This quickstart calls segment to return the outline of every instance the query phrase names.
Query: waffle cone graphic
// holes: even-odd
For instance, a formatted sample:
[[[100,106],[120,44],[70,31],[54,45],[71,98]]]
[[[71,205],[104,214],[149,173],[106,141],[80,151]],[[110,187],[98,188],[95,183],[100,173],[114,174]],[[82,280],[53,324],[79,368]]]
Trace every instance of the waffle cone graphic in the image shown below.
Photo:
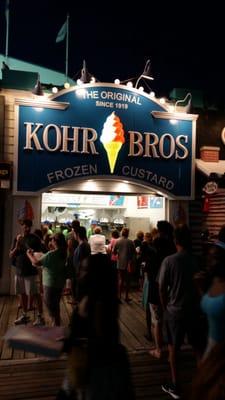
[[[119,152],[123,143],[121,142],[111,142],[107,143],[104,143],[104,147],[107,153],[108,160],[110,168],[110,172],[113,173],[114,171],[115,166],[118,155]]]

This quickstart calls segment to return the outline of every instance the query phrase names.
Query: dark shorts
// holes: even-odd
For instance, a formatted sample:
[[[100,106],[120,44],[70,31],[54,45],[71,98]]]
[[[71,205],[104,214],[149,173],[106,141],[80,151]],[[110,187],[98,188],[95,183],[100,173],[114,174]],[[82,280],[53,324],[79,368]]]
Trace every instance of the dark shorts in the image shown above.
[[[164,322],[164,331],[165,341],[169,344],[174,346],[179,349],[184,342],[185,337],[187,336],[188,343],[196,350],[201,347],[201,343],[204,339],[202,335],[201,329],[199,329],[199,321],[197,317],[180,319],[174,319],[165,317]]]

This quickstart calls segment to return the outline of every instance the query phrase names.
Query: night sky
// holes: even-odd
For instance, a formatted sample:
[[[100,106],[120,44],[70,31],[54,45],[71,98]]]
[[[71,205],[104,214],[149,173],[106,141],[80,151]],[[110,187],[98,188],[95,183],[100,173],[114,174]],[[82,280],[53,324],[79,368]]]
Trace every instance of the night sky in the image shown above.
[[[105,1],[103,5],[96,1],[89,2],[85,1],[49,0],[10,0],[9,56],[51,68],[61,72],[65,72],[65,41],[56,44],[55,40],[58,32],[65,21],[67,12],[70,14],[69,57],[69,77],[77,76],[82,67],[82,59],[86,60],[88,69],[99,81],[108,82],[113,82],[115,78],[126,79],[139,76],[143,69],[146,61],[150,58],[154,80],[149,86],[158,94],[167,96],[174,87],[202,89],[206,92],[211,92],[221,95],[225,88],[224,23],[222,10],[212,1],[208,7],[205,1],[201,6],[197,1],[163,2],[139,1],[135,0],[129,1],[130,5],[124,5],[123,0]],[[4,54],[5,50],[5,0],[0,0],[0,52]]]

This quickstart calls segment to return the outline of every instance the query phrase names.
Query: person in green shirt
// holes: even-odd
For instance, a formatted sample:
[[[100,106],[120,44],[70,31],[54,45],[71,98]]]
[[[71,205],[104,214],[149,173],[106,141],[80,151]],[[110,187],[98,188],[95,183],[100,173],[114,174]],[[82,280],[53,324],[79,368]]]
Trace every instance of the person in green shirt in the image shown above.
[[[29,258],[34,266],[42,266],[43,282],[43,296],[44,302],[47,308],[52,321],[53,326],[60,326],[60,302],[62,291],[64,287],[66,279],[67,246],[65,238],[62,233],[55,233],[52,238],[52,245],[53,249],[45,254],[39,259],[36,258],[33,252],[33,250],[29,249],[27,250],[27,254]]]
[[[91,235],[95,234],[94,233],[94,231],[97,226],[97,221],[93,221],[95,220],[91,221],[91,224],[87,231],[87,238],[89,239]]]

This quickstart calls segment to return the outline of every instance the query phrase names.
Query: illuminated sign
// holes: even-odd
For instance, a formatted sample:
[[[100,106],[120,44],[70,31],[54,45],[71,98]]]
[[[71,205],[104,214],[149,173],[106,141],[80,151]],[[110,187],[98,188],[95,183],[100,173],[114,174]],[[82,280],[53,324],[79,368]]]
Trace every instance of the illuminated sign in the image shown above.
[[[206,194],[211,195],[216,193],[218,189],[218,185],[217,183],[213,181],[208,181],[210,182],[207,182],[203,189],[203,190]]]
[[[38,107],[31,102],[18,101],[18,141],[16,145],[17,165],[17,177],[14,188],[15,193],[25,192],[36,193],[61,184],[72,179],[82,179],[113,178],[136,182],[142,185],[152,187],[175,198],[193,198],[193,178],[195,150],[195,122],[197,117],[189,114],[172,114],[158,101],[151,98],[146,94],[136,89],[130,89],[124,86],[97,83],[62,91],[45,104],[44,102]],[[177,123],[171,123],[172,117]]]

